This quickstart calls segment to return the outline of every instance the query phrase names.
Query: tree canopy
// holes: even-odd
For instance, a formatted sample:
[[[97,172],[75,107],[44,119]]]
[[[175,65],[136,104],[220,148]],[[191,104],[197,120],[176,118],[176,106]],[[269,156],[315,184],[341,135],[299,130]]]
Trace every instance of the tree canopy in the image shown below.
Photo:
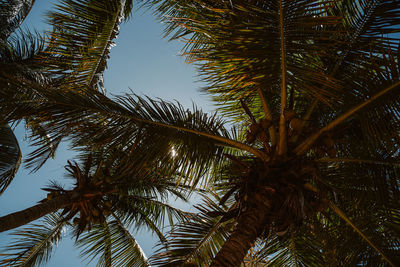
[[[38,53],[45,63],[44,72],[48,80],[40,83],[25,75],[15,84],[3,86],[0,97],[3,119],[6,123],[25,119],[33,124],[32,136],[40,146],[27,161],[30,167],[39,168],[52,154],[61,140],[69,140],[87,162],[93,153],[96,163],[110,162],[110,173],[118,173],[110,182],[110,191],[117,190],[118,204],[123,203],[124,195],[137,193],[130,185],[131,179],[137,175],[155,186],[166,178],[176,194],[181,190],[205,190],[204,203],[197,206],[198,213],[184,215],[161,242],[159,252],[150,258],[150,264],[166,266],[279,266],[398,265],[400,212],[399,207],[399,129],[400,65],[399,60],[400,2],[395,0],[327,1],[323,0],[225,1],[179,1],[161,0],[145,1],[166,25],[166,36],[186,43],[184,54],[188,62],[197,65],[200,76],[208,84],[203,90],[219,105],[218,114],[204,114],[198,106],[188,110],[179,104],[131,94],[109,98],[101,89],[101,77],[110,43],[116,35],[116,26],[127,14],[132,2],[112,1],[109,6],[102,1],[66,1],[50,17],[54,29],[43,52]],[[83,241],[89,254],[102,254],[103,265],[110,266],[129,258],[120,258],[119,246],[134,244],[114,216],[115,221],[92,220],[98,231],[85,233]],[[84,210],[72,206],[63,215],[69,214],[62,221],[71,220],[79,211],[78,230],[83,231],[92,225],[81,215],[94,213],[95,207]],[[80,189],[79,177],[88,177],[89,168],[84,176],[79,174],[77,165],[70,164],[70,169],[77,181],[76,191]],[[122,210],[124,216],[132,216],[138,212],[112,205],[111,212]],[[126,176],[122,187],[128,187],[126,193],[118,191],[118,177]],[[91,175],[87,182],[97,189],[102,187]],[[119,238],[114,251],[111,247],[112,237]],[[63,189],[53,188],[48,190],[63,194]],[[60,27],[60,21],[72,27]],[[141,191],[146,186],[134,184]]]

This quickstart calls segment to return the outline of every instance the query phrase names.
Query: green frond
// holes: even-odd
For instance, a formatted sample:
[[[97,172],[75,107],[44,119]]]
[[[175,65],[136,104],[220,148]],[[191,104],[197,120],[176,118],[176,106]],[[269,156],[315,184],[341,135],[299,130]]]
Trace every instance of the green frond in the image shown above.
[[[136,194],[118,197],[118,201],[116,201],[116,206],[117,210],[116,213],[123,222],[135,226],[135,229],[139,229],[146,228],[156,234],[159,238],[161,242],[165,242],[165,237],[159,229],[165,227],[167,222],[171,226],[175,224],[176,221],[185,221],[190,214],[189,213],[157,200],[155,194],[153,197],[149,196],[141,196],[135,192]]]
[[[284,1],[280,12],[280,1],[237,1],[231,6],[221,2],[198,1],[194,3],[187,1],[162,1],[158,8],[161,19],[167,22],[166,32],[171,34],[173,39],[188,36],[186,53],[188,60],[198,62],[199,69],[201,76],[208,84],[206,90],[214,96],[216,101],[222,105],[224,112],[240,115],[241,111],[237,104],[238,100],[258,99],[257,90],[261,88],[264,93],[275,93],[274,99],[268,99],[269,102],[274,101],[280,95],[281,71],[281,51],[285,52],[286,83],[288,90],[292,88],[304,97],[316,97],[327,103],[335,94],[335,90],[340,89],[340,84],[323,70],[320,60],[331,48],[341,42],[337,33],[332,28],[334,24],[340,26],[340,16],[328,15],[333,6],[334,1]],[[272,113],[279,111],[275,108]],[[281,23],[280,17],[284,18]]]
[[[5,255],[6,257],[0,261],[0,265],[5,266],[41,266],[50,259],[53,248],[55,248],[63,237],[65,227],[69,224],[58,213],[54,213],[48,215],[41,220],[41,223],[37,223],[28,225],[24,228],[13,233],[16,240],[6,247],[7,250]]]
[[[382,164],[376,165],[372,168],[365,168],[371,163],[355,162],[347,162],[343,163],[334,162],[330,163],[322,163],[321,170],[325,174],[324,182],[333,192],[332,198],[335,206],[329,213],[324,213],[327,219],[322,219],[324,226],[321,231],[328,230],[326,238],[334,243],[338,259],[347,259],[351,261],[350,266],[359,262],[368,262],[373,265],[382,264],[382,257],[386,257],[387,261],[394,265],[398,264],[398,258],[395,256],[398,252],[399,241],[394,238],[399,233],[398,222],[398,199],[400,195],[397,178],[399,167],[393,164]],[[325,236],[320,231],[317,236]],[[334,209],[338,212],[340,216],[336,215]]]
[[[373,206],[367,213],[365,211],[355,212],[353,208],[343,207],[349,214],[352,213],[351,220],[357,224],[358,230],[366,234],[373,246],[378,247],[382,252],[378,252],[346,222],[332,212],[325,214],[323,218],[319,218],[322,222],[320,226],[315,225],[314,232],[316,236],[321,238],[326,261],[334,265],[348,265],[367,264],[373,266],[384,266],[388,264],[395,267],[399,264],[398,253],[398,248],[399,242],[388,235],[396,234],[393,229],[388,228],[390,223],[398,221],[398,210],[389,212],[383,210],[379,211],[377,207]]]
[[[10,36],[10,35],[14,33],[16,29],[18,29],[24,20],[28,15],[35,1],[36,0],[0,0],[0,40],[7,40]]]
[[[200,266],[209,265],[227,238],[229,230],[231,230],[232,224],[228,221],[224,221],[220,218],[215,218],[212,213],[224,211],[210,198],[204,196],[203,200],[203,204],[197,206],[198,214],[191,215],[188,221],[178,224],[172,228],[167,237],[167,243],[161,245],[157,253],[151,257],[150,262],[158,266],[184,266],[189,263]]]
[[[20,148],[17,140],[12,130],[8,124],[4,124],[0,126],[0,195],[4,192],[15,176],[19,168],[21,162],[22,156]]]
[[[15,97],[15,93],[21,88],[32,91],[35,86],[49,84],[50,79],[46,76],[43,67],[38,63],[37,56],[45,50],[43,38],[37,33],[33,33],[26,31],[19,31],[16,32],[6,40],[0,40],[0,88],[3,90],[8,92],[9,94],[3,96],[3,100],[6,101],[13,99]],[[27,124],[33,132],[40,131],[40,125],[34,123],[34,118],[27,118]],[[25,5],[30,1],[15,1],[14,3],[20,2],[21,8],[20,12],[24,12]],[[0,116],[3,120],[3,109],[2,107]],[[54,144],[50,144],[46,142],[48,146],[54,146]],[[36,84],[33,86],[27,86],[27,84]],[[15,159],[15,156],[11,156],[9,159]],[[5,144],[4,149],[8,148]]]
[[[394,35],[400,31],[397,26],[400,22],[399,16],[400,14],[398,9],[400,5],[396,0],[362,0],[360,1],[339,1],[335,4],[337,9],[335,11],[343,16],[344,26],[346,30],[346,38],[349,42],[344,45],[345,56],[344,61],[350,60],[346,63],[350,63],[351,58],[356,54],[367,53],[371,52],[370,48],[379,53],[388,46],[397,45]]]
[[[192,111],[184,109],[181,105],[129,95],[117,98],[116,102],[99,93],[92,91],[87,91],[83,93],[49,90],[41,90],[42,99],[27,99],[23,101],[19,100],[13,103],[4,103],[5,109],[10,111],[8,119],[20,119],[32,116],[42,119],[47,136],[51,140],[59,140],[68,135],[75,147],[84,146],[89,147],[93,150],[104,148],[111,151],[121,147],[138,155],[143,162],[158,164],[164,168],[169,168],[182,174],[182,181],[194,186],[205,174],[209,174],[210,167],[218,164],[224,151],[224,146],[242,149],[256,155],[264,156],[261,151],[232,139],[230,133],[224,128],[222,120],[215,115],[210,116],[195,107]],[[177,152],[172,157],[172,148]],[[44,151],[49,148],[43,146]],[[27,96],[21,93],[21,97]]]
[[[357,226],[348,218],[346,214],[344,214],[342,210],[340,210],[337,206],[332,203],[330,203],[330,208],[341,218],[368,243],[372,248],[384,258],[386,262],[388,262],[390,266],[395,267],[394,263],[383,253],[381,249],[376,246]]]
[[[49,35],[47,50],[44,55],[44,63],[48,70],[53,73],[56,77],[63,76],[60,86],[73,89],[79,91],[83,88],[91,88],[104,91],[103,73],[106,68],[111,48],[115,45],[114,40],[117,36],[119,32],[119,25],[131,11],[133,5],[132,0],[88,1],[90,0],[63,0],[55,6],[55,10],[47,14],[48,22],[53,28]]]
[[[81,256],[91,261],[98,258],[97,266],[105,266],[109,267],[114,266],[136,266],[140,267],[145,266],[149,266],[146,256],[137,242],[126,226],[120,221],[118,217],[114,217],[113,219],[97,225],[87,232],[81,235],[80,239],[76,243],[78,247],[82,249]]]
[[[320,251],[320,247],[318,247],[318,242],[315,237],[308,234],[304,234],[300,232],[294,232],[292,237],[281,238],[281,237],[271,235],[262,242],[259,246],[255,248],[256,252],[253,254],[251,259],[254,265],[249,266],[258,266],[255,264],[262,264],[259,266],[324,266],[324,261],[323,256]]]
[[[37,32],[33,33],[26,31],[19,31],[6,41],[0,41],[0,85],[3,87],[7,86],[16,87],[21,86],[22,80],[26,80],[32,82],[43,83],[48,80],[44,72],[43,67],[39,66],[38,63],[37,56],[44,51],[44,42],[41,36]]]
[[[323,133],[327,132],[332,130],[340,124],[352,117],[358,112],[366,107],[370,105],[376,104],[375,102],[379,101],[383,97],[393,92],[396,92],[399,87],[400,89],[400,79],[394,83],[382,88],[379,92],[357,105],[356,105],[349,110],[345,112],[330,122],[324,127],[311,136],[302,143],[294,150],[297,154],[301,154],[306,152]],[[392,114],[397,117],[396,114]]]

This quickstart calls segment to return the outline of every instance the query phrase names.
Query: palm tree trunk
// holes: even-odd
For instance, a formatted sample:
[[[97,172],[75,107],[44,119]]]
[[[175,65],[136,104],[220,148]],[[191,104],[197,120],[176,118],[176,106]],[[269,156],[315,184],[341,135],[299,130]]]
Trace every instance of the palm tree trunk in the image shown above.
[[[0,217],[0,232],[10,230],[29,223],[48,214],[56,211],[67,206],[67,205],[71,203],[71,196],[67,194],[68,195],[62,195],[55,198],[51,200],[47,200],[41,203],[31,207],[24,210],[13,213]]]
[[[240,266],[249,249],[254,246],[256,240],[263,232],[268,221],[271,204],[269,197],[266,193],[258,192],[251,197],[246,204],[247,209],[239,215],[237,226],[213,260],[210,266],[213,267],[233,267]]]

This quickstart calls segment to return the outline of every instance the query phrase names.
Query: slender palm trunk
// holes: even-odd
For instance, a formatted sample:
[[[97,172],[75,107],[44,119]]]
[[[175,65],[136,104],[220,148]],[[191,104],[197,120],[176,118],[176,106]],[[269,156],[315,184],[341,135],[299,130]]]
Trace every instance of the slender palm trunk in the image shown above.
[[[51,200],[46,201],[31,207],[24,210],[13,213],[0,217],[0,232],[10,230],[29,223],[50,213],[58,210],[65,207],[71,203],[71,196],[67,194],[68,195],[62,195],[55,198]]]
[[[246,205],[247,209],[242,213],[238,219],[238,223],[235,229],[232,233],[216,256],[211,264],[211,267],[233,267],[240,266],[249,249],[253,246],[256,240],[263,232],[268,221],[269,213],[271,206],[270,200],[266,194],[261,192],[258,192],[251,196]]]

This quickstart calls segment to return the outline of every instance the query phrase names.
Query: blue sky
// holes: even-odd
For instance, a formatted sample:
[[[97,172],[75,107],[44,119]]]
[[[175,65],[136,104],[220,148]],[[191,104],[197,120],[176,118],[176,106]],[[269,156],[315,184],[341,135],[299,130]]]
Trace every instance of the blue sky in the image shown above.
[[[203,84],[199,82],[193,66],[186,64],[179,54],[182,44],[178,42],[169,42],[161,37],[163,26],[155,20],[150,11],[139,10],[139,12],[135,12],[130,20],[122,25],[120,33],[116,41],[116,45],[111,52],[111,58],[108,63],[108,69],[105,74],[105,83],[108,95],[126,93],[131,89],[136,94],[157,97],[167,100],[176,100],[186,107],[191,107],[193,102],[206,111],[211,111],[212,107],[207,97],[197,91]],[[46,196],[45,192],[40,189],[48,184],[49,180],[57,180],[66,185],[70,184],[68,180],[63,179],[65,165],[68,159],[73,159],[74,155],[68,148],[66,143],[57,152],[56,159],[50,161],[36,173],[32,173],[21,167],[14,181],[0,198],[0,216],[27,208],[35,204]],[[87,265],[87,261],[83,262],[79,255],[79,250],[73,247],[73,239],[67,234],[59,245],[51,259],[46,266],[56,267],[71,266],[94,266],[95,262]],[[46,0],[37,0],[28,19],[24,22],[25,27],[41,31],[46,28],[44,14],[47,10],[51,10],[51,2]],[[147,255],[151,254],[155,241],[151,234],[141,232],[134,234]],[[31,150],[26,140],[24,128],[21,124],[16,131],[24,156]],[[10,235],[11,231],[0,234],[0,249],[11,241]]]

